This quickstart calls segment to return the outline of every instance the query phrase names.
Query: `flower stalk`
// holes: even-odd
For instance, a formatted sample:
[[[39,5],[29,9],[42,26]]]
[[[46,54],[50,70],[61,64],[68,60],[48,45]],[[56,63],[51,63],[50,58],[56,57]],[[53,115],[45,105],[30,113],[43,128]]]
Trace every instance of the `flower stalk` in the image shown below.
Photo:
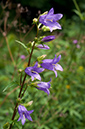
[[[23,80],[23,81],[21,85],[20,91],[18,97],[18,98],[22,98],[24,94],[21,95],[24,84],[27,76],[26,72]],[[34,44],[33,44],[31,52],[29,58],[28,62],[28,66],[30,66],[31,59],[35,45],[35,41]],[[18,103],[16,103],[13,114],[12,119],[13,121],[15,117],[17,111]],[[9,129],[13,128],[12,127],[12,124],[10,124],[10,128]],[[37,34],[36,37],[38,35],[38,31],[37,30]]]

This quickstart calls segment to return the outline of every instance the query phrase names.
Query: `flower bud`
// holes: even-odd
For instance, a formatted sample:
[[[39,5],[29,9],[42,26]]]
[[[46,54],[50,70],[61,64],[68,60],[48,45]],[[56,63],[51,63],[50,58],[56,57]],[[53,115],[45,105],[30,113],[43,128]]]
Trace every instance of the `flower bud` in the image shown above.
[[[27,107],[28,106],[32,105],[33,101],[31,101],[27,103]]]
[[[36,24],[38,21],[38,19],[36,18],[33,19],[33,24]]]
[[[42,29],[45,33],[45,31],[50,31],[49,27],[45,26],[43,26]]]
[[[24,70],[21,69],[19,69],[18,72],[20,73]]]
[[[36,36],[34,40],[36,43],[38,40],[38,38]]]
[[[46,56],[47,55],[41,55],[43,56],[39,56],[37,59],[39,62],[43,60]]]

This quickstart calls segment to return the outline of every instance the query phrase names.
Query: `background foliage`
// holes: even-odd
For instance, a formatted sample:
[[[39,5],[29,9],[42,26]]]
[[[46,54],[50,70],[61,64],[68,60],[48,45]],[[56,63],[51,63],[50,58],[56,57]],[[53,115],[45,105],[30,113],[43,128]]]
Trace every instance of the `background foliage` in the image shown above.
[[[15,3],[20,2],[24,6],[28,6],[30,9],[30,11],[21,13],[13,10],[17,7],[10,6],[5,9],[2,8],[2,3],[0,6],[0,12],[1,10],[0,19],[0,56],[1,54],[0,61],[0,125],[1,129],[2,129],[4,124],[11,118],[16,101],[19,90],[19,80],[20,74],[18,69],[24,69],[27,64],[28,57],[27,53],[22,46],[14,40],[20,40],[27,44],[30,40],[32,41],[36,34],[35,35],[36,28],[32,29],[34,30],[28,34],[28,32],[31,26],[30,22],[26,23],[33,17],[31,8],[37,8],[37,10],[41,9],[43,11],[49,10],[53,3],[54,10],[58,6],[57,12],[63,13],[63,10],[59,9],[62,7],[70,8],[69,10],[64,16],[61,21],[62,29],[61,31],[56,31],[52,33],[56,36],[55,40],[47,44],[50,48],[48,51],[42,50],[39,51],[35,50],[31,63],[31,66],[37,57],[43,54],[47,54],[47,58],[54,58],[55,53],[57,55],[61,54],[62,57],[60,63],[65,71],[61,72],[58,72],[58,76],[56,79],[53,72],[49,71],[47,74],[46,72],[42,75],[43,81],[49,81],[50,78],[54,78],[51,83],[50,93],[49,97],[45,92],[29,87],[24,96],[22,103],[27,102],[33,100],[33,104],[29,107],[27,107],[29,110],[34,109],[34,113],[32,114],[33,122],[27,121],[23,127],[22,127],[21,122],[16,122],[19,116],[18,113],[15,120],[16,124],[15,123],[14,129],[22,129],[21,128],[28,129],[26,128],[33,129],[73,129],[85,129],[85,74],[84,76],[85,70],[85,31],[84,33],[85,27],[85,19],[82,21],[80,17],[76,14],[72,12],[73,7],[75,10],[75,7],[71,0],[69,0],[72,6],[67,7],[67,2],[65,1],[52,0],[52,1],[45,0],[41,1],[42,0],[20,1],[16,0]],[[82,13],[85,8],[85,4],[79,0],[77,1]],[[15,66],[9,55],[7,44],[8,41],[14,60]],[[7,18],[6,26],[6,30],[7,34],[5,39],[5,19]],[[24,60],[20,59],[20,55],[25,55],[26,59]],[[74,39],[78,40],[78,44],[73,44]],[[31,17],[29,20],[26,20],[26,14]],[[12,22],[17,20],[17,23]],[[50,32],[45,32],[46,35]],[[11,10],[9,7],[12,7]],[[68,19],[65,18],[68,17]]]

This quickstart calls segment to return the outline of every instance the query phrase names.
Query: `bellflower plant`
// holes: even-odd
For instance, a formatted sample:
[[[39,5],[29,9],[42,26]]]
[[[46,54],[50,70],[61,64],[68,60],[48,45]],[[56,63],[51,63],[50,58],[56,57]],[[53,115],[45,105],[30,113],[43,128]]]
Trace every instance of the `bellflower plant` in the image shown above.
[[[27,111],[27,110],[24,106],[20,105],[18,107],[18,112],[20,116],[18,120],[19,122],[21,120],[23,126],[26,120],[26,118],[30,121],[32,121],[32,119],[30,115],[34,110]]]
[[[44,68],[40,68],[38,67],[38,63],[37,61],[33,67],[28,67],[25,69],[25,73],[29,75],[30,76],[31,76],[33,82],[34,78],[35,78],[39,80],[41,80],[41,78],[39,74],[40,73],[44,71]]]
[[[61,26],[57,21],[61,19],[63,15],[59,13],[60,14],[54,14],[54,10],[52,7],[49,12],[41,15],[37,18],[34,18],[33,21],[33,25],[29,32],[31,31],[35,24],[37,29],[36,34],[36,36],[33,41],[29,41],[29,42],[26,46],[26,42],[25,44],[20,41],[16,40],[19,44],[23,46],[24,50],[26,50],[27,53],[28,51],[28,56],[26,56],[27,57],[29,57],[28,60],[26,68],[22,70],[23,69],[18,70],[18,71],[20,75],[20,80],[18,84],[20,89],[19,88],[19,93],[18,98],[16,104],[14,108],[14,111],[11,120],[9,129],[12,129],[12,127],[15,123],[15,117],[17,114],[17,108],[18,110],[19,116],[20,116],[18,120],[16,121],[20,121],[21,120],[22,125],[24,125],[26,120],[26,118],[30,121],[32,121],[32,119],[30,115],[34,110],[27,111],[27,109],[22,105],[26,105],[26,103],[24,104],[22,104],[22,99],[26,93],[27,88],[29,88],[28,85],[34,87],[36,87],[39,91],[39,92],[43,91],[49,95],[50,93],[49,89],[51,85],[51,83],[50,85],[51,80],[48,82],[44,82],[43,79],[44,79],[43,76],[40,76],[40,73],[45,74],[42,72],[46,69],[49,70],[54,71],[54,72],[57,78],[57,70],[62,71],[63,71],[63,69],[61,65],[57,63],[60,61],[61,57],[61,55],[60,54],[57,58],[56,56],[52,59],[44,59],[46,55],[47,54],[41,55],[40,54],[37,58],[35,54],[35,58],[32,60],[33,53],[34,50],[36,49],[37,52],[36,45],[39,48],[41,48],[37,50],[44,49],[47,49],[45,50],[51,49],[46,45],[42,43],[47,42],[49,42],[55,39],[55,36],[53,35],[49,35],[47,36],[43,35],[44,38],[42,38],[42,36],[39,37],[40,34],[38,33],[42,30],[43,32],[44,30],[39,28],[41,24],[41,23],[47,27],[49,27],[50,31],[51,32],[56,29],[61,29]],[[24,60],[21,61],[24,61],[25,59],[25,57],[23,54],[20,58]],[[29,81],[26,80],[26,79],[29,75]],[[39,81],[38,83],[36,80],[37,78]],[[34,66],[30,65],[33,64],[34,64]],[[6,126],[5,124],[4,127]],[[22,127],[17,127],[20,128]],[[34,61],[32,62],[30,61]],[[34,63],[35,61],[35,65]],[[16,68],[18,68],[17,66]],[[47,70],[46,72],[48,72]],[[25,39],[25,36],[24,37]]]
[[[56,29],[61,29],[61,25],[56,21],[60,20],[63,16],[62,14],[54,14],[54,10],[55,9],[51,8],[48,13],[40,16],[39,18],[39,22],[46,26],[48,26],[51,32]]]
[[[61,57],[61,55],[58,56],[58,58],[56,58],[56,54],[54,59],[48,59],[42,60],[43,63],[41,65],[43,68],[54,71],[54,72],[57,78],[57,74],[56,70],[63,71],[63,68],[61,67],[62,66],[57,63],[60,61]]]

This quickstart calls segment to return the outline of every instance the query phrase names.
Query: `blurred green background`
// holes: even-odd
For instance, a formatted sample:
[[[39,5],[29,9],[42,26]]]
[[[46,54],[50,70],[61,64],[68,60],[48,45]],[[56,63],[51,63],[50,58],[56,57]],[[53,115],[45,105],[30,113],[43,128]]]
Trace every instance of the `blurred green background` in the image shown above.
[[[17,122],[18,116],[19,118],[18,112],[15,119],[15,125],[12,127],[15,129],[69,129],[85,129],[85,4],[84,0],[70,0],[66,1],[60,0],[17,0],[13,1],[7,0],[9,1],[2,0],[0,4],[0,62],[0,128],[3,129],[3,125],[11,119],[14,107],[17,100],[17,96],[19,92],[19,84],[20,76],[19,69],[24,69],[27,65],[28,58],[29,56],[27,52],[22,46],[15,41],[16,40],[22,41],[27,46],[29,41],[33,41],[36,34],[36,27],[32,28],[32,19],[39,16],[39,14],[49,10],[53,6],[55,13],[61,13],[65,16],[58,22],[62,25],[62,30],[57,30],[51,33],[56,36],[56,40],[46,43],[50,48],[48,51],[42,50],[39,51],[37,50],[34,51],[31,63],[31,66],[36,61],[37,57],[43,54],[47,54],[46,58],[54,58],[56,53],[57,56],[61,54],[62,57],[59,63],[63,68],[65,70],[62,72],[58,71],[58,75],[57,79],[52,71],[46,71],[41,75],[43,81],[49,81],[51,77],[52,79],[50,91],[50,95],[49,96],[45,93],[29,86],[27,90],[21,103],[26,103],[33,100],[33,104],[26,109],[30,110],[34,109],[34,111],[31,115],[33,120],[33,123],[27,120],[24,126],[22,128],[21,122]],[[50,35],[50,32],[42,32],[41,35]],[[25,55],[26,57],[23,61],[20,57],[21,55]],[[73,43],[74,40],[78,40],[76,44]],[[11,49],[11,55],[9,53]],[[32,31],[29,30],[32,29]]]

